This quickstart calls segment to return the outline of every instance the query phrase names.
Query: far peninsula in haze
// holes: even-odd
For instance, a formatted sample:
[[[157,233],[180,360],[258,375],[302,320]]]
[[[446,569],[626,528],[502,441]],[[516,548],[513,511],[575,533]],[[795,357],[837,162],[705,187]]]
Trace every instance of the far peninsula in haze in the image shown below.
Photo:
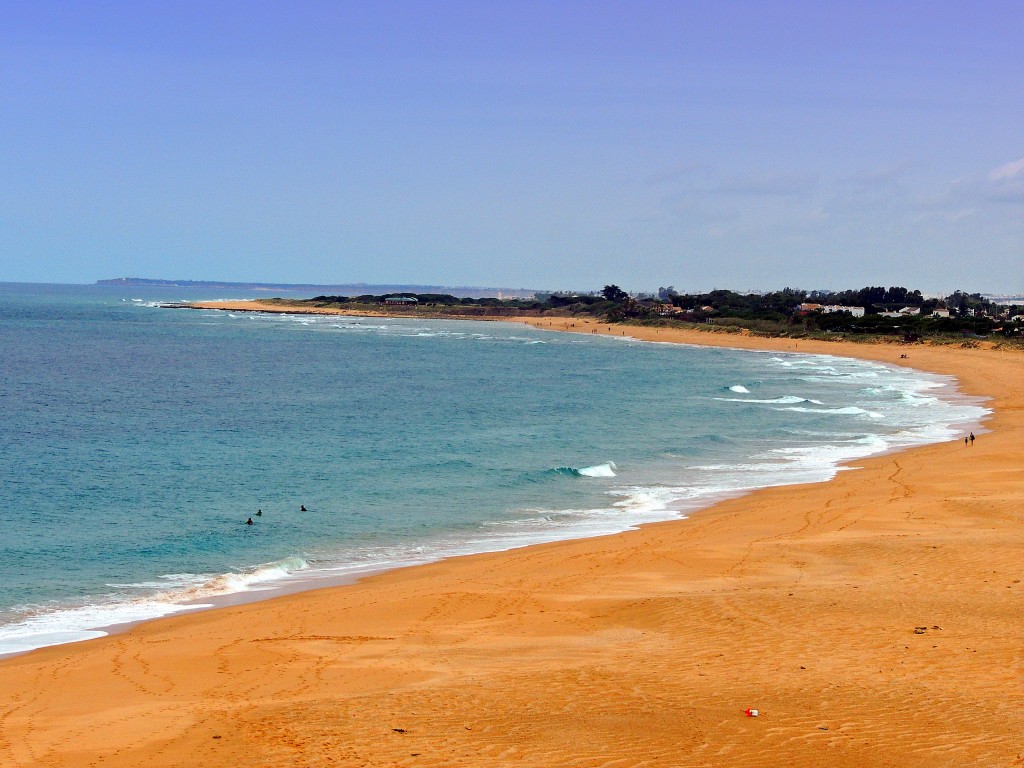
[[[463,298],[529,298],[542,291],[534,289],[463,286],[416,285],[412,284],[373,284],[363,283],[341,284],[302,284],[247,282],[232,282],[131,277],[96,280],[96,285],[107,286],[129,286],[203,288],[262,291],[283,291],[296,293],[358,295],[374,293],[441,293]]]

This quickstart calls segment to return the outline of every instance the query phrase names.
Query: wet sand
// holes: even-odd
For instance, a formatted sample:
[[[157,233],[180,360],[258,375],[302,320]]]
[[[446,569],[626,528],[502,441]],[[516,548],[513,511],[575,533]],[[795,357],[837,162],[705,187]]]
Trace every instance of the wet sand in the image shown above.
[[[1004,350],[800,342],[629,328],[626,333],[658,340],[849,355],[957,375],[965,393],[990,396],[995,413],[972,448],[958,441],[862,460],[829,483],[768,489],[716,505],[683,521],[657,524],[619,535],[462,558],[391,572],[351,585],[151,622],[108,638],[38,651],[0,662],[0,766],[727,766],[1024,766],[1024,354]],[[585,332],[609,328],[576,320],[530,320],[539,327]]]

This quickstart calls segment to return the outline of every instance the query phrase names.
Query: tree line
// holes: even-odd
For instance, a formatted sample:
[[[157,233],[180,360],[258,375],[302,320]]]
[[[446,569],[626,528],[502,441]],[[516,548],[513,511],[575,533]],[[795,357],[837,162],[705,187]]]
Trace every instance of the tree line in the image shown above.
[[[943,298],[925,298],[920,291],[898,286],[869,286],[855,290],[827,291],[788,288],[764,293],[743,293],[722,289],[696,293],[679,293],[673,286],[660,287],[656,293],[631,294],[611,283],[599,291],[581,293],[560,291],[513,299],[457,297],[449,294],[409,292],[353,296],[318,296],[309,301],[318,305],[356,308],[383,304],[388,298],[415,298],[418,307],[431,307],[456,313],[473,308],[471,313],[500,315],[518,311],[530,314],[554,313],[594,317],[609,322],[706,323],[752,327],[771,333],[805,332],[922,335],[966,333],[972,335],[1000,334],[1021,336],[1022,323],[1011,319],[1024,313],[1024,307],[1006,307],[989,302],[980,294],[957,291]],[[825,312],[800,307],[807,304],[863,308],[863,317],[845,312]],[[884,315],[907,308],[915,310],[897,318]]]

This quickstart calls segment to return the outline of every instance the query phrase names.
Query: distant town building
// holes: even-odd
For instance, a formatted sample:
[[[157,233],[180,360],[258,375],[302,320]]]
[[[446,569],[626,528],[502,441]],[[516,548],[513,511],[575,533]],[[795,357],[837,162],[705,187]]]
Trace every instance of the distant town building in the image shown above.
[[[905,307],[897,311],[885,312],[879,313],[884,317],[896,318],[903,317],[912,316],[920,314],[920,307]]]
[[[384,304],[388,306],[410,306],[418,304],[418,299],[411,297],[386,297],[384,300]]]
[[[948,309],[934,309],[931,316],[941,318],[950,318],[950,313]]]
[[[999,295],[983,294],[983,298],[995,304],[998,304],[1011,306],[1024,304],[1024,295]]]
[[[824,305],[813,303],[801,303],[797,309],[801,312],[808,312],[819,311],[823,313],[831,313],[848,312],[855,317],[863,317],[865,313],[865,307],[858,307],[838,305]]]
[[[835,305],[827,305],[822,308],[822,312],[829,313],[847,312],[856,317],[864,317],[866,308],[862,307]]]

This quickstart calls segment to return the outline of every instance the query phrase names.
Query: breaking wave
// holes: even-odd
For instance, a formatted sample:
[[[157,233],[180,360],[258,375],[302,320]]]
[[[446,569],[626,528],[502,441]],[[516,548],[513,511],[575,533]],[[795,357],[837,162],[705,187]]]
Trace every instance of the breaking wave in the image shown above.
[[[736,398],[727,398],[717,397],[713,399],[726,402],[734,402],[760,404],[793,404],[806,402],[821,405],[821,401],[801,397],[792,395],[788,395],[770,399]]]
[[[601,477],[608,478],[617,476],[615,470],[618,468],[614,462],[609,461],[602,464],[582,468],[564,467],[555,468],[552,472],[566,476],[579,477]]]

